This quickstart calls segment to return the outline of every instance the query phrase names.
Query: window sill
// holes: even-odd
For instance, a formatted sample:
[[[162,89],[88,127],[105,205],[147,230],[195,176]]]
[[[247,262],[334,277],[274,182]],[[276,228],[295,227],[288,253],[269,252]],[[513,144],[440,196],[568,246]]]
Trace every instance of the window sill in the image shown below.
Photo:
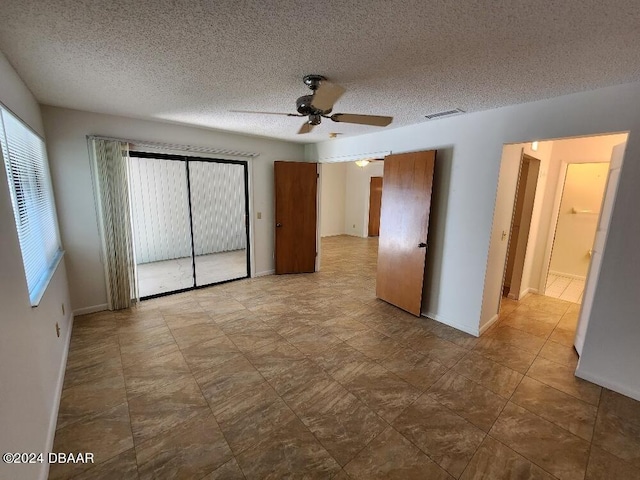
[[[56,272],[58,267],[61,262],[65,252],[64,250],[61,250],[55,259],[48,271],[46,275],[43,279],[38,285],[34,292],[30,294],[30,299],[31,307],[34,308],[38,307],[53,277]]]

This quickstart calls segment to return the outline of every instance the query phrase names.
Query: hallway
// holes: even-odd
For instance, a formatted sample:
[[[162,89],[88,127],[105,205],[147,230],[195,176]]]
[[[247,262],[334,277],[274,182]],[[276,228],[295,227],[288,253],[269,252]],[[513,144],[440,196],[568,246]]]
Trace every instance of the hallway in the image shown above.
[[[577,358],[572,346],[579,305],[532,294],[520,302],[504,300],[500,320],[479,339],[427,318],[416,318],[374,298],[377,240],[342,236],[323,238],[321,273],[253,278],[144,302],[132,310],[86,315],[75,319],[53,452],[94,452],[97,465],[52,464],[49,478],[190,479],[259,479],[263,478],[368,479],[610,479],[634,479],[640,466],[640,403],[574,377]]]

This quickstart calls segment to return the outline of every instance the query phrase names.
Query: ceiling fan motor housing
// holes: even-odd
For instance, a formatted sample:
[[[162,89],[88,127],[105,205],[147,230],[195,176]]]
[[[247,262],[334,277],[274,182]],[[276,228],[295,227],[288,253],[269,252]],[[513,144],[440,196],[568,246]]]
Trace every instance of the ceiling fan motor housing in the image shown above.
[[[299,97],[296,101],[296,110],[301,114],[306,116],[309,115],[325,115],[331,112],[331,109],[325,111],[317,109],[312,106],[313,95],[306,95]]]

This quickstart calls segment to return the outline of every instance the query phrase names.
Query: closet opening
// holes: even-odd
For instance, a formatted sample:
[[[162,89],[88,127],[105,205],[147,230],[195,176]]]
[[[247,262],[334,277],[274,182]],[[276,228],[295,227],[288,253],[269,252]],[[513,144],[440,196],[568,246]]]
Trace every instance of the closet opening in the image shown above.
[[[250,277],[249,203],[248,192],[248,166],[246,161],[217,159],[135,151],[129,151],[129,170],[132,223],[137,281],[139,298],[143,300]]]

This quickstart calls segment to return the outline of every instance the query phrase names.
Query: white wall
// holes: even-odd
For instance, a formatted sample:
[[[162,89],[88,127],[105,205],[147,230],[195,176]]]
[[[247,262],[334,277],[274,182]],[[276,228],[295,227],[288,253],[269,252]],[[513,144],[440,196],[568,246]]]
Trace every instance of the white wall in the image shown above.
[[[593,163],[569,164],[567,169],[550,264],[550,273],[585,279],[590,263],[590,251],[593,245],[597,228],[599,215],[607,180],[609,165],[608,163]]]
[[[320,233],[321,237],[330,236],[345,234],[345,205],[346,183],[346,171],[347,163],[341,162],[337,163],[326,163],[320,165]]]
[[[63,242],[67,251],[67,265],[73,310],[84,310],[105,307],[106,295],[103,270],[100,257],[100,243],[98,235],[86,136],[91,134],[146,141],[192,145],[260,153],[259,157],[250,161],[252,183],[250,187],[253,199],[252,209],[254,244],[254,266],[256,275],[273,272],[274,227],[273,164],[275,160],[303,161],[303,146],[292,143],[173,124],[78,111],[43,105],[42,110],[54,186],[57,194],[59,218]],[[262,213],[262,219],[257,219],[257,212]]]
[[[368,219],[369,211],[370,179],[375,176],[382,177],[384,169],[384,162],[378,161],[374,161],[363,167],[359,167],[353,162],[347,162],[346,167],[346,183],[345,206],[344,232],[349,235],[364,237],[368,237]]]
[[[31,308],[4,167],[0,168],[0,302],[1,307],[0,322],[2,330],[0,337],[0,452],[48,452],[52,446],[60,394],[63,378],[70,331],[72,322],[67,279],[64,261],[60,263],[38,307]],[[38,103],[0,52],[0,101],[38,133],[43,135],[43,126]],[[47,464],[10,465],[0,462],[0,478],[23,479],[46,478],[48,470]],[[56,336],[55,325],[57,321],[61,329],[61,337]],[[66,314],[62,314],[62,304],[66,309]]]
[[[630,132],[629,140],[610,231],[579,372],[596,378],[607,377],[614,389],[628,388],[640,398],[640,357],[636,353],[640,338],[640,322],[636,319],[640,306],[640,274],[640,251],[635,247],[640,241],[640,218],[635,207],[640,201],[640,191],[637,187],[640,169],[640,83],[633,83],[445,119],[389,130],[374,134],[339,139],[307,146],[307,158],[311,160],[358,154],[363,152],[391,150],[395,153],[443,148],[451,149],[450,182],[438,206],[442,241],[432,247],[431,255],[440,258],[441,268],[433,283],[425,286],[429,300],[425,306],[439,320],[475,334],[488,319],[482,313],[484,285],[502,149],[504,144],[527,142],[534,140],[593,135],[605,132]],[[486,297],[487,307],[484,314],[494,316],[499,298]]]

